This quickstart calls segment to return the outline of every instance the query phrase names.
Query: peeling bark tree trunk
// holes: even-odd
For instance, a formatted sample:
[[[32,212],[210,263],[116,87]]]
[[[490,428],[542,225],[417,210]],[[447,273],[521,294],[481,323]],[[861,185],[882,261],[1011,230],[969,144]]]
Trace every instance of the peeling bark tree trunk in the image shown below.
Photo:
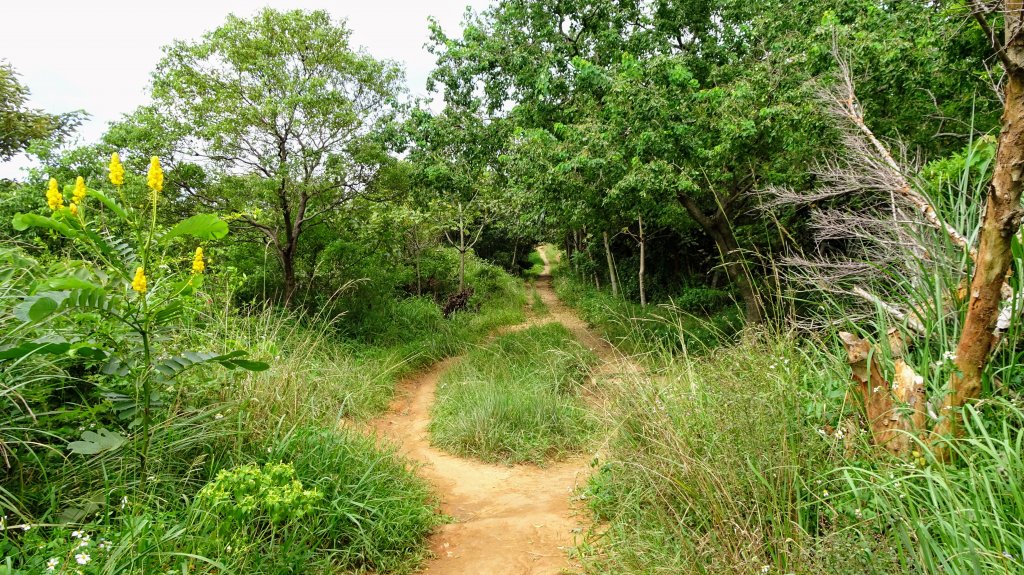
[[[1024,171],[1024,38],[1021,34],[1023,1],[1018,0],[1005,5],[1005,45],[1001,54],[1006,74],[1004,109],[993,177],[988,191],[982,220],[974,272],[969,293],[970,300],[956,355],[957,371],[951,377],[939,424],[935,428],[936,439],[957,433],[959,415],[956,410],[980,395],[982,374],[988,362],[996,340],[994,334],[1003,297],[1002,290],[1012,258],[1010,249],[1012,236],[1020,229],[1022,213],[1020,204]]]
[[[610,282],[613,296],[618,296],[618,284],[615,272],[613,258],[610,249],[610,245],[608,233],[603,231],[603,237]]]
[[[896,358],[894,382],[890,384],[883,375],[877,360],[878,350],[874,349],[868,341],[850,333],[842,332],[840,336],[846,348],[854,382],[862,403],[873,443],[886,449],[896,455],[906,455],[913,446],[912,436],[922,431],[926,421],[924,380],[900,358]],[[893,344],[894,355],[902,354]]]

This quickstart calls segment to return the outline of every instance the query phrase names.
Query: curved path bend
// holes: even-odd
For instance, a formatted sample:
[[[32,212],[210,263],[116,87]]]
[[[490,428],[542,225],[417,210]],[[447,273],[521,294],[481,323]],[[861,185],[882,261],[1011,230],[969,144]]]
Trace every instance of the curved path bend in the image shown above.
[[[452,455],[430,446],[428,427],[439,377],[459,358],[451,358],[401,383],[389,411],[371,424],[378,434],[396,443],[403,455],[421,464],[416,472],[429,481],[440,496],[442,512],[452,518],[451,522],[439,528],[431,537],[432,556],[421,572],[433,575],[554,575],[574,570],[577,566],[570,560],[568,552],[587,525],[585,510],[577,509],[575,493],[588,477],[591,456],[584,455],[545,466],[491,464]],[[606,342],[593,333],[577,315],[558,300],[551,287],[549,268],[546,264],[545,272],[535,286],[550,313],[510,328],[517,329],[550,322],[561,322],[585,345],[595,352],[601,360],[593,372],[595,378],[636,371],[636,367]]]

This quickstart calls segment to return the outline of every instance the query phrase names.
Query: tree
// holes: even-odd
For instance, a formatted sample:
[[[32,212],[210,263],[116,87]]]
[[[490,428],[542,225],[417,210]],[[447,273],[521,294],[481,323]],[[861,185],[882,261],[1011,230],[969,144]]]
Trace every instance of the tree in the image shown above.
[[[997,341],[997,324],[1001,310],[1005,305],[1004,287],[1013,257],[1011,250],[1012,240],[1019,233],[1024,212],[1021,203],[1024,181],[1021,174],[1024,163],[1024,16],[1024,2],[1017,0],[1004,2],[995,15],[1002,18],[1004,27],[1002,40],[990,23],[991,10],[983,3],[972,0],[970,4],[974,15],[1003,67],[1006,78],[1003,91],[1004,106],[993,175],[986,194],[975,259],[975,265],[969,291],[969,303],[956,353],[957,371],[952,374],[948,392],[943,403],[943,419],[935,430],[940,437],[956,430],[956,419],[950,412],[979,397],[982,389],[982,377]]]
[[[494,193],[495,172],[502,147],[507,137],[502,122],[484,122],[474,109],[450,106],[436,116],[420,109],[413,114],[410,128],[415,144],[409,158],[417,168],[417,179],[424,194],[423,202],[431,207],[431,211],[444,220],[446,240],[460,253],[459,292],[463,292],[465,285],[465,267],[467,254],[478,242],[487,223]]]
[[[49,114],[37,109],[31,109],[26,106],[30,92],[28,88],[19,82],[17,73],[8,62],[0,60],[0,161],[6,161],[15,155],[25,150],[33,140],[54,138],[63,139],[77,128],[85,114],[80,111],[63,114]]]
[[[289,305],[297,290],[296,262],[301,239],[308,227],[324,224],[328,216],[364,192],[380,166],[390,161],[384,136],[400,111],[402,72],[393,62],[377,60],[350,47],[350,32],[343,22],[334,23],[326,12],[276,11],[267,8],[248,21],[231,15],[224,24],[195,43],[178,42],[167,48],[154,76],[153,91],[156,109],[180,136],[178,143],[180,153],[199,158],[224,179],[216,195],[200,190],[194,191],[202,202],[235,215],[238,220],[263,236],[279,260],[283,275],[283,304]]]

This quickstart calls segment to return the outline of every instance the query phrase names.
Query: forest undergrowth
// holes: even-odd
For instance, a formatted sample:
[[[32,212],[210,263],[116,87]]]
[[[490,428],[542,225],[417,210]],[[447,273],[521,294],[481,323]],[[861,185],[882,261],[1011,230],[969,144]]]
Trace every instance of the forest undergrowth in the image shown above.
[[[951,465],[936,460],[922,443],[910,461],[880,453],[857,424],[857,406],[849,402],[849,369],[842,347],[765,329],[726,330],[720,317],[702,318],[666,304],[634,315],[627,305],[564,272],[555,284],[594,326],[624,344],[646,368],[646,376],[627,375],[606,382],[611,403],[600,427],[614,430],[583,494],[596,525],[578,549],[589,573],[781,574],[1018,573],[1023,569],[1024,509],[1020,480],[1024,475],[1024,412],[1018,398],[992,399],[965,412],[965,435],[951,442],[958,459]]]

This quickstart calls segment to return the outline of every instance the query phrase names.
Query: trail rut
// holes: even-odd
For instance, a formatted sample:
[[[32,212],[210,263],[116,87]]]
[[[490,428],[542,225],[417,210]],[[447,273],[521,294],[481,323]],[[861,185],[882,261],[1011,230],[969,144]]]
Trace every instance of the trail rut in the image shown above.
[[[422,464],[417,472],[433,485],[441,500],[441,511],[453,519],[434,533],[430,543],[433,555],[421,572],[436,575],[552,575],[574,570],[566,551],[586,527],[585,515],[574,507],[574,492],[587,478],[591,455],[584,455],[543,467],[528,465],[509,466],[490,464],[455,456],[430,446],[428,434],[430,412],[439,378],[458,358],[443,361],[400,385],[396,399],[386,414],[372,424],[377,433],[397,443],[401,454]],[[544,275],[537,283],[538,292],[551,313],[528,321],[515,328],[559,321],[601,358],[595,377],[633,369],[629,362],[610,345],[590,331],[584,322],[558,300],[551,287],[547,264]]]

